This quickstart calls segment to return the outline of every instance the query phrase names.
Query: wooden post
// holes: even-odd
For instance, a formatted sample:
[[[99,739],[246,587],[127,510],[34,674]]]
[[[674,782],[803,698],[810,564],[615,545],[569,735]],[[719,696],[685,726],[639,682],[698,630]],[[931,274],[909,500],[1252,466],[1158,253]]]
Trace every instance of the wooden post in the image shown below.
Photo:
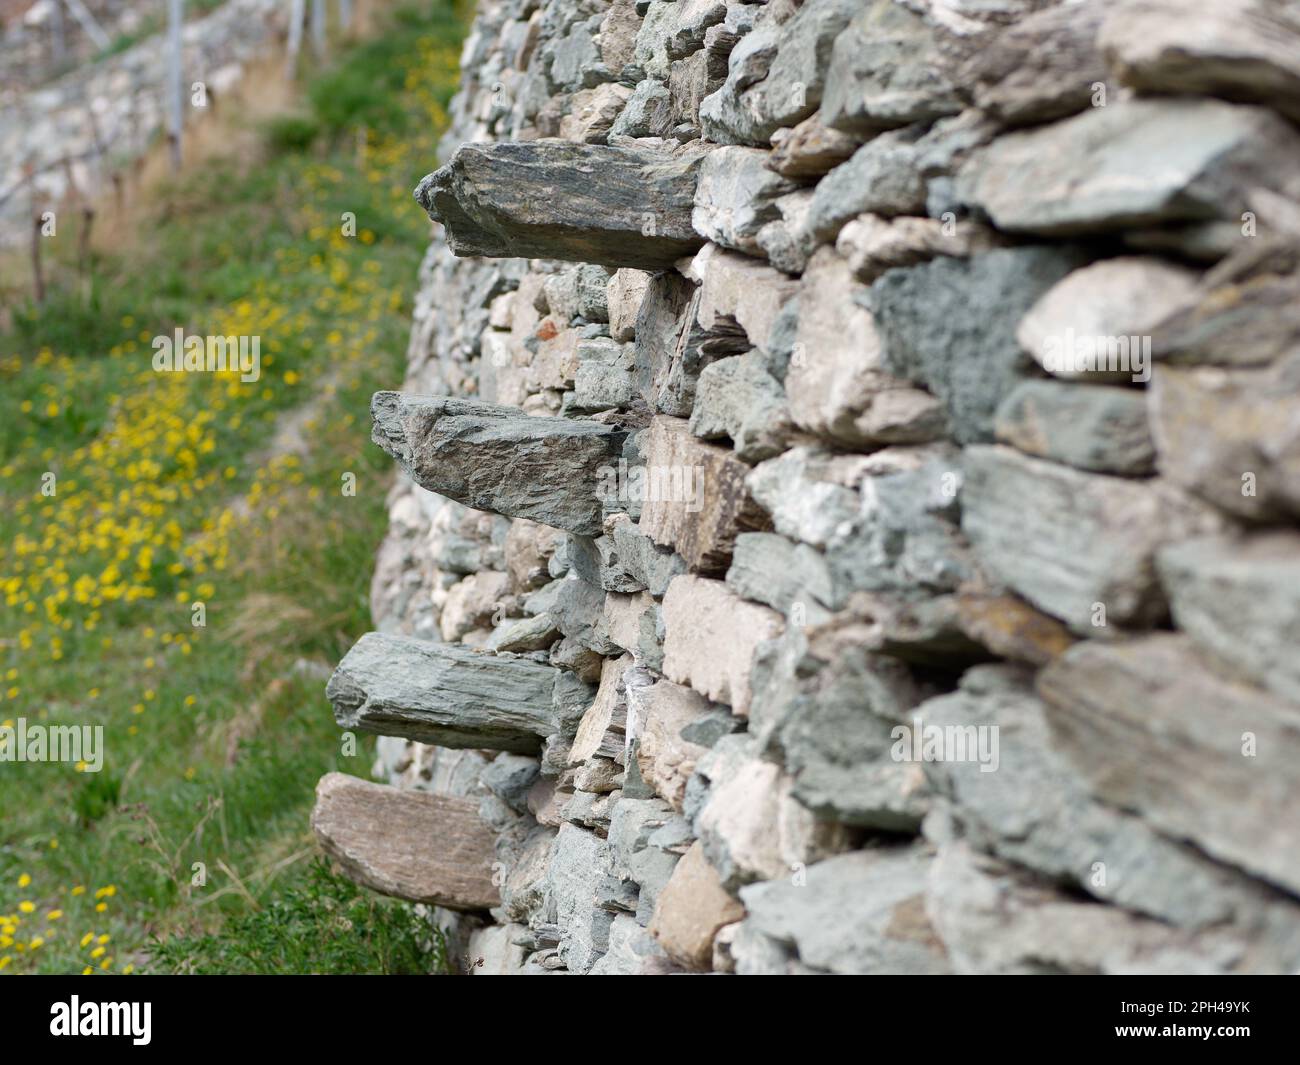
[[[169,105],[169,136],[173,171],[179,171],[182,163],[183,91],[182,78],[182,30],[184,15],[184,0],[168,0],[168,56],[166,93]]]
[[[295,75],[298,56],[301,48],[305,15],[305,0],[291,0],[288,30],[287,55],[285,76],[287,80],[292,80]]]
[[[311,26],[313,51],[318,59],[324,56],[326,48],[326,5],[325,0],[312,0],[311,17]]]

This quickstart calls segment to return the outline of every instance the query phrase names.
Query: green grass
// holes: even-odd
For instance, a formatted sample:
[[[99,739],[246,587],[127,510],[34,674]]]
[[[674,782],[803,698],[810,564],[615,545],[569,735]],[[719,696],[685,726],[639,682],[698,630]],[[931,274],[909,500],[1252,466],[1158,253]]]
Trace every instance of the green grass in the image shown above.
[[[106,754],[101,773],[58,763],[0,762],[0,966],[9,972],[433,971],[442,966],[441,949],[409,906],[374,898],[311,866],[316,852],[307,823],[316,779],[332,769],[367,777],[373,746],[346,755],[322,690],[328,670],[369,625],[368,593],[375,549],[384,531],[391,462],[367,439],[369,394],[401,384],[409,302],[428,229],[409,191],[432,163],[465,22],[449,5],[415,15],[316,74],[291,137],[282,119],[264,129],[258,153],[214,162],[157,192],[129,247],[94,257],[88,286],[75,277],[75,231],[49,238],[53,275],[45,304],[19,306],[0,354],[0,721],[103,726]],[[189,334],[258,335],[262,377],[247,384],[234,375],[154,373],[151,340],[180,326]],[[304,411],[295,445],[281,454],[271,445],[288,414]],[[356,237],[340,233],[342,212],[356,215]],[[356,495],[343,494],[344,474],[355,476]],[[202,602],[206,625],[192,624]]]

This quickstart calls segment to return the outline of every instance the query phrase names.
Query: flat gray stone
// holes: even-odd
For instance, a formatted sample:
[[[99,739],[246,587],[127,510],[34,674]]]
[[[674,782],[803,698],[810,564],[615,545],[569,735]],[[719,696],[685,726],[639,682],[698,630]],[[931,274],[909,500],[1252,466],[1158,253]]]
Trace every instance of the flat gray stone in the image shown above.
[[[418,396],[394,392],[377,392],[372,400],[373,440],[393,456],[420,486],[472,507],[511,517],[522,517],[578,533],[595,534],[601,530],[602,506],[598,493],[600,468],[617,464],[626,434],[608,426],[557,418],[531,417],[519,410],[448,397]]]
[[[336,721],[343,728],[400,737],[440,746],[531,753],[539,750],[541,739],[555,731],[552,702],[557,670],[529,659],[478,651],[458,644],[440,644],[403,636],[367,633],[347,653],[328,682],[326,695],[332,704]]]
[[[618,147],[543,141],[462,145],[447,165],[422,179],[414,195],[433,220],[444,224],[451,250],[459,256],[540,257],[652,270],[670,267],[675,260],[697,249],[701,241],[690,226],[699,156],[672,156]]]

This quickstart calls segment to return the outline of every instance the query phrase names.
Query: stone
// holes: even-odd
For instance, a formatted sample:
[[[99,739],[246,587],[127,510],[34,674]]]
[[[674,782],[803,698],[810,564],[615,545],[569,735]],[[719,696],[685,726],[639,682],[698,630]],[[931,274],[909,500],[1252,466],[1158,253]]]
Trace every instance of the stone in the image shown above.
[[[645,689],[635,703],[629,702],[630,714],[633,704],[637,707],[635,731],[640,741],[636,761],[642,777],[658,795],[678,811],[682,810],[687,783],[699,758],[706,753],[708,747],[684,738],[681,732],[711,712],[712,704],[696,692],[665,679],[661,679]]]
[[[1165,548],[1156,557],[1162,584],[1168,594],[1175,624],[1212,656],[1221,673],[1240,676],[1283,698],[1300,705],[1300,664],[1295,653],[1300,635],[1300,538],[1292,531],[1265,532],[1246,538],[1214,538],[1190,541]]]
[[[1039,679],[1039,692],[1049,705],[1048,718],[1055,746],[1084,777],[1093,793],[1137,814],[1169,838],[1186,839],[1211,856],[1244,869],[1293,893],[1300,887],[1300,850],[1291,799],[1300,783],[1300,710],[1255,688],[1217,678],[1203,665],[1201,655],[1186,636],[1161,634],[1110,646],[1088,641],[1075,646],[1047,667]]]
[[[471,631],[491,625],[507,592],[509,580],[508,574],[486,570],[469,575],[449,589],[441,611],[439,627],[443,640],[449,642],[458,641]]]
[[[686,562],[671,549],[659,546],[626,515],[612,515],[606,523],[612,553],[611,560],[639,586],[656,598],[662,598],[672,578],[687,570]]]
[[[733,442],[737,457],[746,462],[757,462],[781,453],[794,433],[782,385],[767,370],[766,359],[756,352],[713,361],[701,371],[689,426],[692,434],[707,440],[728,439]]]
[[[1068,247],[1028,246],[989,251],[966,258],[941,258],[886,273],[871,285],[870,303],[883,348],[883,370],[926,388],[943,402],[952,436],[962,444],[992,440],[994,414],[1000,402],[1027,375],[1024,359],[1016,348],[1015,329],[1021,318],[1039,296],[1083,261],[1081,253]],[[973,319],[968,308],[981,307],[985,311]]]
[[[511,937],[523,930],[519,926],[503,925],[495,925],[473,930],[469,936],[468,951],[468,969],[470,975],[514,975],[522,972],[525,955],[524,949],[513,942]]]
[[[1296,198],[1300,188],[1300,134],[1280,117],[1264,109],[1205,99],[1182,98],[1119,100],[1054,124],[1001,137],[969,159],[958,176],[963,198],[985,211],[1000,230],[1060,236],[1166,223],[1238,219],[1247,206],[1245,192],[1257,185]],[[1147,165],[1151,157],[1163,160],[1159,169]]]
[[[806,544],[796,543],[775,533],[743,533],[737,539],[732,560],[726,576],[726,586],[742,598],[769,606],[782,614],[793,624],[818,624],[828,619],[837,599],[830,572],[822,554]]]
[[[1024,455],[1003,446],[977,446],[964,452],[965,482],[962,493],[962,528],[979,560],[991,576],[1044,611],[1064,621],[1074,632],[1090,633],[1099,626],[1156,625],[1168,612],[1155,570],[1154,553],[1164,545],[1220,531],[1224,523],[1214,512],[1165,483],[1136,481],[1080,471]]]
[[[1025,453],[1089,471],[1140,477],[1154,472],[1155,463],[1145,395],[1139,391],[1106,385],[1084,386],[1064,382],[1028,380],[1011,392],[996,411],[994,429],[996,439]]]
[[[658,898],[649,929],[669,956],[682,965],[695,970],[707,970],[711,967],[714,938],[719,929],[742,918],[746,908],[723,889],[717,874],[705,857],[702,844],[697,841],[675,866],[673,873]]]
[[[340,727],[405,738],[446,747],[500,750],[531,754],[539,748],[541,739],[555,730],[551,707],[557,671],[530,659],[478,651],[456,644],[438,644],[403,636],[367,633],[353,646],[332,675],[325,691]]]
[[[521,755],[502,753],[490,762],[482,772],[480,778],[483,784],[511,808],[520,813],[527,811],[527,794],[538,778],[539,766],[537,759]]]
[[[605,609],[606,628],[613,643],[634,656],[636,661],[658,670],[662,665],[662,641],[658,634],[660,613],[658,605],[648,592],[641,591],[629,595],[607,592]]]
[[[778,128],[795,125],[818,109],[831,49],[857,7],[857,0],[810,0],[786,19],[779,18],[778,7],[770,7],[731,53],[727,80],[719,90],[704,100],[699,109],[704,136],[715,143],[766,146]]]
[[[377,392],[372,401],[373,437],[420,486],[481,510],[529,519],[577,533],[596,534],[601,528],[602,510],[598,492],[598,470],[619,457],[626,434],[608,426],[557,418],[531,417],[515,409],[446,397],[415,396],[396,392]]]
[[[820,971],[843,974],[938,975],[950,972],[945,948],[926,914],[924,902],[930,858],[923,847],[885,847],[832,857],[809,866],[801,884],[786,878],[741,888],[741,897],[748,912],[745,922],[766,936],[794,948],[801,962]]]
[[[695,188],[692,222],[698,235],[721,246],[754,255],[760,254],[756,238],[763,225],[778,218],[777,198],[795,191],[797,185],[766,167],[767,152],[749,148],[730,146],[715,149],[706,155],[700,167],[698,183]]]
[[[815,113],[792,128],[775,130],[771,139],[773,150],[766,164],[781,176],[795,180],[821,177],[852,155],[859,145],[858,137],[827,127]]]
[[[981,665],[967,671],[957,692],[924,702],[913,711],[913,729],[965,730],[968,753],[976,749],[974,730],[997,730],[996,761],[990,770],[973,757],[927,762],[925,766],[937,793],[945,795],[969,843],[1107,902],[1184,927],[1203,928],[1232,922],[1257,934],[1280,906],[1270,894],[1180,842],[1160,836],[1142,820],[1094,798],[1071,765],[1054,748],[1043,703],[1034,693],[1032,671],[1004,665]]]
[[[526,653],[545,650],[560,639],[562,635],[551,615],[543,613],[538,615],[508,622],[495,632],[487,644],[488,649],[501,652]]]
[[[653,78],[647,78],[640,82],[627,100],[626,104],[614,121],[609,132],[612,136],[633,137],[664,137],[671,133],[675,123],[671,97],[667,86]]]
[[[1066,379],[1109,381],[1147,380],[1151,374],[1152,334],[1160,322],[1195,296],[1198,275],[1193,271],[1149,257],[1122,257],[1095,262],[1070,273],[1045,292],[1025,314],[1015,332],[1020,347],[1051,374]],[[1080,342],[1097,351],[1097,359],[1114,349],[1119,371],[1073,368],[1068,358],[1080,356]],[[1127,351],[1127,364],[1121,357]],[[1138,366],[1138,351],[1143,353]]]
[[[781,634],[783,619],[770,609],[740,600],[723,582],[685,574],[673,580],[663,601],[665,636],[664,649],[664,672],[672,681],[689,686],[708,699],[728,704],[738,717],[748,716],[751,697],[749,669],[757,644]]]
[[[693,403],[695,386],[700,371],[716,354],[705,350],[707,338],[696,319],[700,297],[695,286],[680,274],[666,271],[654,276],[649,283],[636,320],[635,355],[638,387],[649,410],[679,417],[689,417]]]
[[[398,789],[332,771],[319,780],[310,824],[319,844],[352,881],[379,893],[419,903],[463,911],[485,910],[499,903],[499,894],[493,880],[495,834],[479,817],[477,800]]]
[[[600,684],[595,699],[582,717],[568,759],[570,765],[577,765],[591,758],[600,757],[613,760],[617,756],[621,762],[624,748],[623,735],[626,718],[626,696],[622,676],[633,664],[630,656],[625,655],[619,658],[607,658],[602,665]]]
[[[661,966],[666,959],[663,949],[646,928],[640,926],[634,917],[626,914],[620,914],[615,916],[610,928],[608,939],[609,946],[607,951],[589,970],[589,975],[652,975],[662,971]]]
[[[848,618],[835,625],[824,625],[806,633],[791,627],[782,640],[760,645],[755,660],[752,681],[755,691],[749,727],[762,753],[779,759],[793,777],[793,797],[821,820],[897,832],[915,831],[929,806],[929,792],[922,767],[897,761],[892,755],[895,729],[925,693],[902,662],[867,650],[864,627]]]
[[[966,257],[996,247],[996,238],[991,230],[965,219],[948,223],[935,218],[898,217],[888,218],[868,213],[847,222],[840,231],[835,243],[836,250],[847,262],[851,272],[858,281],[870,283],[890,269],[912,265],[941,256]]]
[[[659,545],[674,548],[693,572],[710,573],[725,570],[736,535],[747,529],[761,529],[765,524],[762,512],[750,496],[744,481],[749,468],[725,449],[702,442],[692,435],[687,422],[659,415],[652,421],[644,451],[641,530]]]
[[[1300,118],[1300,17],[1293,7],[1264,0],[1231,0],[1190,10],[1172,0],[1137,3],[1129,1],[1109,8],[1101,30],[1100,45],[1118,81],[1142,92],[1203,94],[1266,104],[1297,122]]]
[[[586,973],[608,949],[610,928],[614,915],[598,905],[599,884],[609,865],[607,843],[593,832],[565,822],[560,826],[546,876],[547,916],[559,928],[558,955],[570,972]]]
[[[691,227],[698,157],[659,154],[619,147],[546,141],[462,145],[448,164],[421,181],[414,195],[433,221],[443,223],[452,252],[460,256],[541,257],[651,270],[666,268],[701,244]]]
[[[605,144],[633,92],[624,86],[613,83],[604,83],[592,89],[585,89],[575,94],[569,113],[562,116],[560,124],[560,134],[563,139],[580,143]]]
[[[1153,353],[1156,359],[1175,365],[1266,366],[1300,353],[1300,259],[1293,243],[1250,242],[1205,274],[1196,292],[1182,305],[1172,309],[1153,331]],[[1234,242],[1241,244],[1240,228],[1234,228]]]
[[[1300,375],[1300,359],[1289,359],[1268,370],[1157,366],[1149,395],[1151,427],[1157,454],[1157,467],[1163,476],[1230,513],[1251,521],[1275,521],[1300,515],[1300,408],[1296,401]]]
[[[942,845],[931,867],[925,909],[947,950],[954,971],[964,974],[1000,974],[1004,975],[1177,973],[1194,974],[1226,973],[1242,954],[1242,942],[1217,931],[1185,931],[1111,907],[1078,900],[995,859],[980,855],[960,841]]]
[[[958,76],[959,84],[969,87],[980,110],[1009,125],[1027,125],[1065,117],[1090,107],[1097,85],[1107,83],[1107,67],[1098,44],[1098,31],[1109,6],[1098,0],[1087,0],[1041,9],[993,34],[962,64]]]
[[[934,24],[895,0],[877,0],[861,7],[842,32],[836,36],[825,81],[821,112],[823,120],[831,129],[868,134],[956,113],[964,106],[950,64],[943,51],[943,32]]]
[[[797,446],[777,457],[758,464],[749,475],[746,483],[755,500],[770,514],[775,530],[784,536],[817,547],[825,547],[840,529],[848,530],[860,509],[857,487],[865,471],[861,456],[837,455],[808,446]]]
[[[611,275],[607,283],[607,303],[611,336],[617,342],[631,341],[635,335],[637,317],[652,275],[644,271],[621,267]]]
[[[599,35],[599,44],[602,62],[610,71],[619,71],[634,60],[637,36],[642,22],[635,0],[613,0],[601,21]]]
[[[697,772],[690,782],[685,808],[710,864],[716,869],[726,890],[734,891],[742,884],[785,876],[788,871],[782,856],[779,834],[779,811],[780,767],[755,756],[753,741],[742,733],[723,737],[697,765]]]
[[[921,131],[914,127],[881,133],[856,150],[852,156],[829,172],[818,184],[808,211],[806,230],[810,242],[833,243],[843,226],[857,215],[868,212],[884,216],[924,214],[926,204],[926,183],[919,170],[915,145]]]
[[[510,590],[517,593],[538,589],[549,582],[549,561],[555,550],[561,535],[556,529],[525,519],[515,519],[511,522],[504,546],[505,567],[510,579]]]
[[[747,346],[761,347],[766,345],[783,307],[799,290],[798,284],[780,272],[749,257],[724,250],[713,244],[707,244],[691,263],[690,276],[700,283],[700,298],[697,313],[698,324],[710,334],[731,333],[744,336]]]
[[[846,261],[831,249],[820,249],[809,263],[800,288],[799,315],[792,356],[784,379],[791,419],[799,428],[838,442],[855,445],[925,441],[936,438],[944,428],[943,412],[937,400],[886,371],[880,334],[869,304],[870,290],[854,281]]]
[[[596,338],[578,343],[577,354],[579,360],[574,382],[574,389],[568,409],[581,412],[594,412],[631,406],[638,395],[635,355],[632,345],[619,343],[607,338]]]

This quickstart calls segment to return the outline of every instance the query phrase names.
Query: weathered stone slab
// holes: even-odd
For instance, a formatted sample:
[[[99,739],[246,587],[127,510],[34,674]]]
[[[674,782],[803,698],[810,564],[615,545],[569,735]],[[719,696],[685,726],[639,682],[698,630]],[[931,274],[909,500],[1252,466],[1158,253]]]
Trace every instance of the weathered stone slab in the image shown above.
[[[837,599],[829,570],[822,554],[806,544],[796,543],[780,535],[769,533],[743,533],[737,539],[732,561],[726,577],[727,586],[744,599],[765,604],[780,612],[793,624],[817,624],[827,619]]]
[[[377,892],[414,902],[464,911],[485,910],[500,902],[492,870],[496,832],[479,817],[477,800],[405,790],[361,780],[341,773],[328,773],[319,780],[310,824],[319,843],[353,881]]]
[[[472,507],[511,517],[522,517],[581,534],[596,535],[601,531],[600,468],[617,464],[626,434],[595,422],[529,416],[516,409],[445,397],[418,396],[395,392],[377,392],[372,400],[373,440],[393,456],[419,485]]]
[[[1294,893],[1300,888],[1300,825],[1292,814],[1300,787],[1300,710],[1256,688],[1220,679],[1206,668],[1195,645],[1184,636],[1160,635],[1111,646],[1086,640],[1067,651],[1039,676],[1039,690],[1049,705],[1048,717],[1054,744],[1084,776],[1095,795],[1135,812],[1168,837],[1188,840],[1211,855],[1261,876]]]
[[[603,662],[599,688],[595,699],[582,717],[568,759],[570,765],[577,765],[591,758],[599,757],[611,759],[622,758],[627,707],[624,674],[633,664],[631,656],[625,655],[619,658],[608,658]]]
[[[842,974],[932,975],[950,972],[945,948],[926,915],[924,901],[930,857],[923,846],[879,848],[840,855],[808,866],[804,881],[796,884],[788,878],[743,887],[740,895],[749,913],[745,923],[770,938],[795,948],[799,961],[818,970]]]
[[[781,633],[784,624],[779,614],[740,599],[721,582],[684,574],[671,582],[663,604],[665,635],[664,673],[673,681],[688,685],[711,700],[726,703],[738,717],[748,716],[751,696],[750,667],[756,645]]]
[[[1183,930],[1115,908],[1078,900],[996,859],[978,854],[967,843],[945,842],[931,866],[925,909],[946,947],[955,972],[966,974],[1042,975],[1055,974],[1206,974],[1231,972],[1244,955],[1244,945],[1239,938],[1212,930]]]
[[[946,735],[965,733],[967,755],[979,749],[978,735],[996,735],[996,763],[982,764],[976,757],[928,761],[924,765],[937,793],[945,795],[971,844],[1111,903],[1184,927],[1203,928],[1228,922],[1257,932],[1276,917],[1287,919],[1281,898],[1185,845],[1159,835],[1140,818],[1095,799],[1069,762],[1053,748],[1044,705],[1034,692],[1031,670],[1003,665],[983,665],[964,673],[959,691],[924,702],[913,711],[913,729],[942,729]],[[1300,946],[1300,908],[1293,909],[1291,938]]]
[[[1156,558],[1162,582],[1169,596],[1176,625],[1213,656],[1223,672],[1239,674],[1279,696],[1300,704],[1300,553],[1300,536],[1290,531],[1277,531],[1239,539],[1218,538],[1192,541],[1163,549]]]
[[[326,689],[338,724],[343,728],[396,736],[446,747],[490,749],[529,753],[538,750],[542,738],[555,731],[552,708],[556,669],[528,659],[477,651],[460,645],[434,643],[402,636],[368,633],[355,644],[336,669]]]
[[[1123,99],[1045,127],[1002,137],[970,159],[960,172],[959,185],[965,200],[981,207],[1001,230],[1063,235],[1162,223],[1239,219],[1250,190],[1258,185],[1294,197],[1300,188],[1300,134],[1278,115],[1264,109],[1205,99]],[[1151,158],[1160,158],[1160,168],[1148,165]]]
[[[674,548],[694,572],[712,573],[725,569],[736,536],[740,531],[762,529],[766,524],[765,516],[749,494],[744,482],[750,468],[733,456],[730,450],[705,443],[691,434],[688,422],[660,415],[654,419],[643,447],[645,492],[639,529],[660,545]]]
[[[977,446],[965,450],[962,527],[979,560],[991,576],[1076,631],[1088,634],[1103,624],[1145,626],[1158,623],[1168,611],[1156,576],[1153,553],[1163,545],[1220,531],[1225,523],[1215,512],[1163,482],[1139,482],[1081,471],[1022,455],[1010,448]]]
[[[1136,476],[1154,472],[1155,457],[1148,416],[1146,397],[1142,391],[1103,385],[1081,385],[1062,382],[1032,380],[1021,383],[1002,403],[996,412],[994,430],[998,441],[1012,445],[1022,452],[1094,472]]]
[[[768,361],[761,353],[752,352],[715,361],[702,371],[697,386],[695,403],[689,424],[692,434],[707,440],[729,439],[733,442],[736,455],[746,462],[757,462],[782,452],[795,434],[782,385],[768,372]]]
[[[457,256],[539,257],[651,270],[666,268],[701,245],[690,223],[699,157],[656,154],[620,147],[543,141],[462,145],[448,164],[421,180],[414,196],[433,220],[444,224],[451,249]]]
[[[1265,104],[1300,121],[1300,14],[1293,5],[1265,0],[1219,0],[1215,3],[1190,7],[1174,0],[1130,0],[1109,9],[1101,31],[1100,45],[1119,80],[1144,92],[1205,94]]]
[[[649,929],[670,957],[690,969],[705,970],[711,968],[713,939],[719,929],[742,918],[745,912],[745,907],[724,890],[717,873],[705,858],[702,844],[696,841],[679,862],[658,898]]]

